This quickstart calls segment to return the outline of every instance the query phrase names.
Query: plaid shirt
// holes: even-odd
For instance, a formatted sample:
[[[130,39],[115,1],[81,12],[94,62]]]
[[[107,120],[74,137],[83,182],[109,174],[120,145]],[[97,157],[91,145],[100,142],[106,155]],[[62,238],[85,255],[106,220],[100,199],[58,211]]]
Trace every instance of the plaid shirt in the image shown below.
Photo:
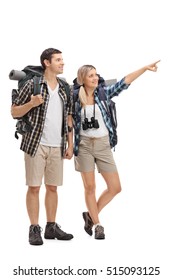
[[[35,156],[37,150],[39,145],[43,130],[49,99],[49,95],[46,81],[43,76],[40,79],[41,92],[40,92],[45,102],[41,105],[32,109],[28,112],[28,116],[33,126],[32,131],[23,135],[22,138],[20,149],[25,152],[31,155],[31,156]],[[59,94],[62,100],[63,104],[63,123],[62,140],[63,138],[62,145],[62,156],[64,155],[66,148],[67,143],[68,131],[67,117],[72,114],[72,93],[68,98],[63,85],[57,77],[59,84]],[[27,81],[23,87],[18,91],[18,97],[14,100],[13,104],[18,105],[22,105],[30,101],[31,96],[33,93],[33,79]],[[58,126],[58,119],[57,124]]]
[[[74,124],[75,135],[74,148],[74,155],[77,156],[78,154],[80,138],[81,120],[81,111],[82,107],[79,98],[76,101],[74,100],[73,114]],[[100,109],[104,121],[109,133],[110,146],[112,146],[113,130],[111,123],[111,120],[106,111],[103,101],[100,100],[99,95],[99,87],[97,87],[94,93],[94,95],[95,101]],[[113,85],[104,87],[105,92],[107,97],[107,101],[109,102],[109,100],[115,96],[118,96],[120,92],[129,87],[129,84],[126,84],[123,77],[120,81]],[[76,92],[77,93],[75,89],[73,94],[75,99]],[[79,91],[79,90],[80,89],[76,90]]]

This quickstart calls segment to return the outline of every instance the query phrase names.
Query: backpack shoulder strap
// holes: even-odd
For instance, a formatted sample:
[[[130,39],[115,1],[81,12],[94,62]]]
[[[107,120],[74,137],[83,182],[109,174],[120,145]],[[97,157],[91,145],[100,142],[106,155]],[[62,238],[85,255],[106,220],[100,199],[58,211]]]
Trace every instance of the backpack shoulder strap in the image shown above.
[[[80,86],[77,81],[77,79],[76,77],[73,81],[72,89],[73,93],[73,102],[76,103],[77,102],[79,98],[79,94]]]
[[[109,100],[108,99],[104,89],[102,86],[99,86],[98,88],[98,92],[99,98],[104,104],[106,111],[109,113],[110,110],[109,109],[108,102],[105,102]]]
[[[36,76],[34,76],[33,79],[34,85],[33,83],[34,87],[34,91],[33,95],[36,95],[40,94],[41,87],[40,84],[40,77]]]
[[[100,100],[104,101],[108,99],[107,98],[105,91],[103,87],[99,85],[98,88],[98,93]]]
[[[68,101],[70,98],[70,93],[71,91],[70,86],[64,79],[60,78],[58,78],[63,86],[67,95]]]
[[[78,101],[79,97],[79,89],[74,89],[73,92],[73,101],[74,103]]]

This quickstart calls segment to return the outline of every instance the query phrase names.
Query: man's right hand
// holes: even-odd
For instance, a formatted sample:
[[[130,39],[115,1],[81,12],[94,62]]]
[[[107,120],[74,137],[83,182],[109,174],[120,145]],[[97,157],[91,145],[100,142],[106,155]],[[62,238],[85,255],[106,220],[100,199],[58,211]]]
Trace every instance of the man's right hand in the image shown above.
[[[31,100],[28,102],[22,105],[17,105],[13,104],[11,107],[11,114],[13,118],[18,118],[22,117],[31,110],[31,109],[40,105],[44,102],[43,98],[41,94],[37,95],[31,95]]]
[[[37,94],[39,95],[31,95],[31,99],[30,102],[32,106],[32,107],[36,107],[44,103],[44,102],[43,98],[41,94]]]

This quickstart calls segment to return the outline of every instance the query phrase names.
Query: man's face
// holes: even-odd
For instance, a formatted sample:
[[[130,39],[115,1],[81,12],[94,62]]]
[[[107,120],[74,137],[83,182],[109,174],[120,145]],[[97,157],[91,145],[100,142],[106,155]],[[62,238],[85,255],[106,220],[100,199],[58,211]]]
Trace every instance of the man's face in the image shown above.
[[[56,74],[56,75],[64,73],[63,72],[64,63],[63,61],[62,54],[53,54],[51,60],[51,64],[47,59],[46,62],[47,69],[48,67],[50,71]]]

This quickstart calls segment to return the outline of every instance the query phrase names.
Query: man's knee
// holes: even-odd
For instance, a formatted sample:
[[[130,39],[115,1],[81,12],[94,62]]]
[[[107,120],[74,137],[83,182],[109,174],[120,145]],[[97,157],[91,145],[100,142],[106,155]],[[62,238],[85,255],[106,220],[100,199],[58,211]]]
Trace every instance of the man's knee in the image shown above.
[[[28,193],[35,195],[38,195],[40,190],[40,186],[33,186],[35,187],[31,186],[33,187],[29,186],[28,189]]]
[[[46,185],[46,191],[49,192],[57,192],[57,186],[50,185]]]

